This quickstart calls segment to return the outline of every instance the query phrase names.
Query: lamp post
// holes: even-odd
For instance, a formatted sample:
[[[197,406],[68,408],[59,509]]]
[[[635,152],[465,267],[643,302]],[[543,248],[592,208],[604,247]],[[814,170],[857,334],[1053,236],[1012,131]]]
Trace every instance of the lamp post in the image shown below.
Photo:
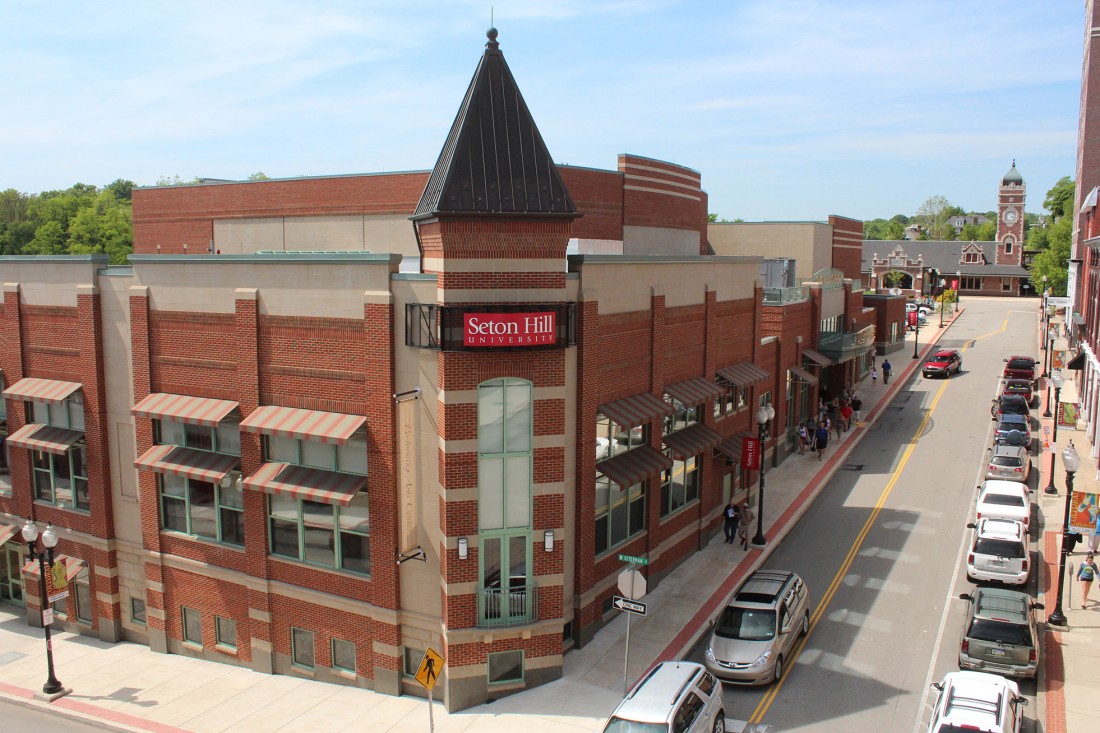
[[[957,279],[957,283],[955,304],[956,310],[961,304],[961,291],[962,287],[961,276],[961,270],[956,272]]]
[[[758,423],[760,444],[761,443],[760,460],[759,495],[757,511],[757,528],[756,533],[752,540],[753,545],[762,547],[767,543],[763,532],[762,525],[764,510],[765,478],[765,465],[764,456],[766,442],[769,436],[769,424],[776,414],[772,405],[769,403],[760,407],[757,412],[756,417]]]
[[[58,539],[57,533],[49,523],[41,535],[42,551],[37,550],[36,541],[40,535],[37,525],[28,518],[21,530],[21,534],[27,544],[30,560],[39,560],[39,581],[43,613],[49,609],[46,575],[53,563],[53,548],[57,545]],[[43,624],[45,635],[47,655],[48,677],[42,689],[45,694],[51,696],[56,695],[64,690],[63,686],[55,676],[52,650],[51,627],[44,617]]]
[[[1056,451],[1052,450],[1051,466],[1048,484],[1044,490],[1047,495],[1057,495],[1057,489],[1054,484],[1053,476],[1055,467],[1056,457]],[[1064,383],[1064,378],[1060,370],[1053,372],[1050,379],[1054,382],[1055,403],[1058,403],[1060,396],[1060,391]],[[1052,446],[1056,447],[1058,422],[1056,408],[1053,427]],[[1048,388],[1048,408],[1044,416],[1049,416],[1050,412],[1049,405],[1049,385]]]
[[[1050,375],[1052,361],[1053,343],[1057,336],[1057,330],[1051,325],[1046,334],[1047,347],[1046,349],[1044,370],[1042,376],[1046,377]]]
[[[939,296],[940,304],[940,328],[944,328],[944,322],[943,322],[945,306],[945,279],[941,278],[939,281],[939,286],[940,292]]]
[[[1048,617],[1048,623],[1058,626],[1064,626],[1068,623],[1062,608],[1065,570],[1069,549],[1067,538],[1069,531],[1069,520],[1071,508],[1071,500],[1074,474],[1080,468],[1080,458],[1074,448],[1071,440],[1063,453],[1063,458],[1066,475],[1066,492],[1064,514],[1062,530],[1057,592],[1055,609]]]
[[[914,346],[913,359],[919,359],[918,350],[919,333],[920,321],[920,317],[921,315],[919,307],[913,313],[915,327],[914,332]]]

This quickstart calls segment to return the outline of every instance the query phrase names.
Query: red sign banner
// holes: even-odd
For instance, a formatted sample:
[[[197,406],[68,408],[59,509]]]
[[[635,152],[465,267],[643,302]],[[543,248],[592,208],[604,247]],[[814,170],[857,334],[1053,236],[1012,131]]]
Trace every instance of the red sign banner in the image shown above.
[[[761,448],[760,439],[746,436],[742,440],[742,453],[741,468],[751,470],[759,470],[761,463]]]
[[[554,345],[557,340],[556,311],[527,313],[464,313],[464,345],[474,347]]]

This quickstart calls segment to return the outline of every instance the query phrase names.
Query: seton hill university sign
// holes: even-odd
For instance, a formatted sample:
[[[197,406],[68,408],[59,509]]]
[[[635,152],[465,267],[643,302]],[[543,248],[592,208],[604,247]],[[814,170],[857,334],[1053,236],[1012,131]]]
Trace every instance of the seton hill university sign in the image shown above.
[[[464,345],[470,347],[553,345],[557,340],[556,311],[528,313],[464,313]]]

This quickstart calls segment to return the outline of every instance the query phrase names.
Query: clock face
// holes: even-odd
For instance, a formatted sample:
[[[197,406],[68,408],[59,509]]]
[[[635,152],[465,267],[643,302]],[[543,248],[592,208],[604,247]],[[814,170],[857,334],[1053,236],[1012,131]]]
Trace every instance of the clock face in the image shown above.
[[[1017,216],[1015,209],[1010,209],[1004,213],[1004,217],[1005,221],[1009,224],[1015,223]]]

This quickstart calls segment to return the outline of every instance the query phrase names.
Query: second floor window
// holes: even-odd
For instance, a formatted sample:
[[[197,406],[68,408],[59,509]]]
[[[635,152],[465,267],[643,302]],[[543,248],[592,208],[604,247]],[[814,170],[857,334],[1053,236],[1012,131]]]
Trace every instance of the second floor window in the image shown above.
[[[360,432],[342,445],[309,440],[270,435],[264,436],[264,456],[267,461],[282,462],[305,467],[358,475],[367,475],[367,441],[365,433]]]
[[[363,574],[370,574],[370,529],[368,495],[364,490],[355,495],[348,506],[338,506],[274,493],[268,497],[269,508],[270,554],[323,566]]]
[[[83,444],[72,445],[66,453],[58,454],[37,450],[31,451],[35,499],[63,507],[84,510],[90,509],[87,471],[86,450]]]
[[[201,480],[177,476],[165,473],[158,476],[160,490],[162,524],[164,529],[215,541],[236,545],[244,545],[243,499],[241,490],[235,481],[229,481],[227,487]]]
[[[231,455],[240,455],[240,438],[239,425],[234,422],[221,422],[216,427],[182,422],[169,419],[156,420],[158,433],[156,442],[198,450],[216,452]]]
[[[60,403],[33,402],[29,401],[25,403],[28,423],[35,423],[64,428],[76,431],[84,431],[84,415],[82,394],[77,393]]]

